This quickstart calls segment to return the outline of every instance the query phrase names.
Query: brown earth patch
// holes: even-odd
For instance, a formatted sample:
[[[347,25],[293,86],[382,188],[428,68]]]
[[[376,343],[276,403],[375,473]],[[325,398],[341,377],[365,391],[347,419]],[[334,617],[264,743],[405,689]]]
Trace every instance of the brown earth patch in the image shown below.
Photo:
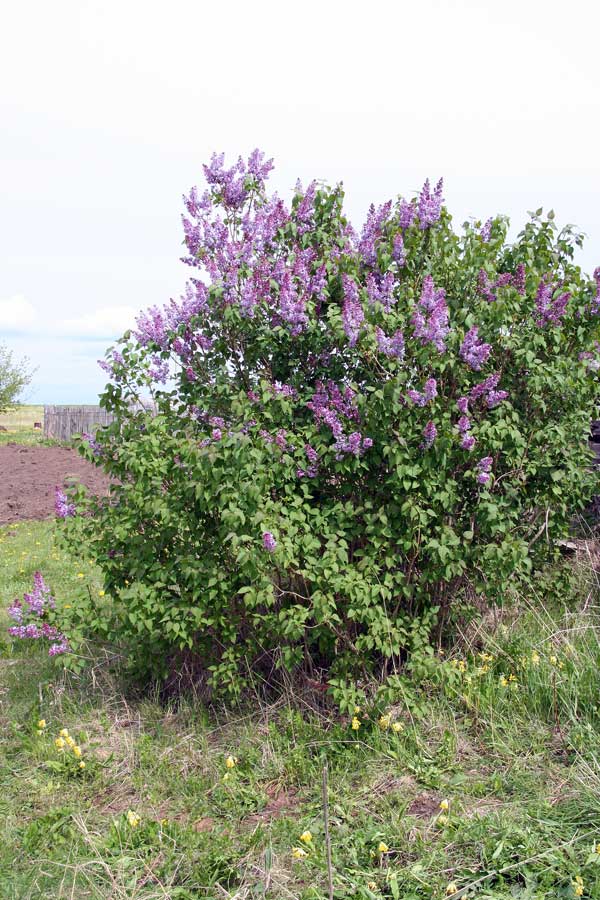
[[[440,799],[424,792],[413,799],[407,809],[407,814],[420,818],[430,818],[440,812]]]
[[[108,493],[109,480],[104,473],[79,455],[76,450],[67,447],[23,446],[11,442],[0,447],[0,525],[28,519],[44,519],[54,515],[55,486],[62,488],[70,484],[81,483],[93,494],[102,495]]]
[[[296,793],[293,789],[285,791],[280,785],[276,784],[267,786],[266,791],[268,801],[265,807],[259,812],[246,817],[245,822],[251,824],[258,824],[270,821],[291,812],[297,807],[298,803]]]

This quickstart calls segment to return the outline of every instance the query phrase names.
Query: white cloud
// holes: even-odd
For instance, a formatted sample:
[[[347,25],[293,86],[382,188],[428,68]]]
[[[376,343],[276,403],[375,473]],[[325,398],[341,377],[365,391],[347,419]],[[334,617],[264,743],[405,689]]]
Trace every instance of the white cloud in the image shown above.
[[[0,332],[19,333],[27,330],[37,317],[36,311],[33,305],[22,295],[14,295],[6,300],[0,300]]]
[[[91,339],[115,339],[128,329],[133,327],[138,310],[128,306],[111,306],[97,309],[90,313],[80,317],[63,320],[57,328],[62,336],[70,336]]]

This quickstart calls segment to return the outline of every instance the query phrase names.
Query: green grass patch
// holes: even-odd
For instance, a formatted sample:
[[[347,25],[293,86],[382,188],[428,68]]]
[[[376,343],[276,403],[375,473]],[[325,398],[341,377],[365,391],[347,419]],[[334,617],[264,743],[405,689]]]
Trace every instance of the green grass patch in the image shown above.
[[[3,613],[0,670],[0,821],[4,822],[0,857],[1,898],[180,898],[258,898],[316,900],[329,897],[321,781],[327,763],[334,893],[336,898],[407,898],[429,900],[453,895],[486,898],[553,898],[600,897],[600,724],[597,694],[600,654],[597,611],[588,596],[585,610],[524,603],[502,616],[496,627],[484,628],[405,701],[398,699],[382,724],[365,709],[357,713],[359,728],[308,693],[291,689],[270,705],[251,697],[238,709],[209,708],[190,695],[168,703],[153,695],[133,697],[123,691],[116,662],[109,652],[87,648],[87,665],[77,674],[64,671],[37,642],[13,642],[7,635],[8,617]],[[100,600],[101,578],[89,560],[67,557],[58,547],[52,522],[7,526],[0,530],[0,582],[3,609],[30,587],[34,571],[41,570],[60,604],[75,604],[82,595]]]

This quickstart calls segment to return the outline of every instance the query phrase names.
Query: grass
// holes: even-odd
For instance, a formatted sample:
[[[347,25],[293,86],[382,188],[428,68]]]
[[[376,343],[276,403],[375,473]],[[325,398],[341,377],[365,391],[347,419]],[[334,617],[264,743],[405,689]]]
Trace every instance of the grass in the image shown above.
[[[61,671],[36,644],[14,647],[6,637],[0,662],[0,820],[4,822],[0,862],[1,898],[93,898],[97,900],[178,898],[322,900],[328,896],[321,782],[324,763],[328,768],[333,877],[336,898],[402,898],[416,900],[462,896],[530,900],[577,897],[581,878],[584,897],[600,898],[600,735],[598,611],[594,604],[596,589],[589,571],[580,585],[585,611],[551,607],[534,596],[484,629],[409,698],[389,711],[399,730],[383,729],[362,710],[358,733],[329,707],[300,692],[285,694],[268,707],[257,698],[238,709],[210,708],[190,696],[167,705],[154,696],[124,696],[106,658],[91,652],[88,666],[77,676]],[[99,574],[87,560],[66,558],[57,548],[52,523],[22,523],[0,530],[0,579],[3,607],[30,587],[33,571],[42,569],[60,604],[76,603],[83,590],[95,597],[101,589]],[[85,770],[68,747],[59,752],[54,741],[65,727],[81,749]],[[313,838],[306,843],[299,837],[307,830]]]
[[[44,444],[49,442],[43,438],[44,405],[31,405],[23,404],[0,414],[0,426],[6,430],[0,432],[0,446],[16,440],[21,444]],[[34,423],[41,423],[42,429],[34,429]]]

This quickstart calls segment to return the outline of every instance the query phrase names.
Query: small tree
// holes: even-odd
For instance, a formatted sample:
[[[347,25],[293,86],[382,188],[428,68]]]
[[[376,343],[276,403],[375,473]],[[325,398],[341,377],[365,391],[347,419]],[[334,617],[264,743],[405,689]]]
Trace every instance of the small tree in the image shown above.
[[[5,345],[0,345],[0,414],[18,403],[24,389],[30,384],[33,374],[30,370],[26,359],[15,361],[12,353]]]
[[[137,666],[164,672],[179,653],[193,654],[206,668],[216,689],[238,692],[248,668],[323,671],[341,706],[350,707],[357,699],[356,679],[391,678],[406,662],[416,674],[425,672],[432,657],[429,638],[466,601],[501,602],[512,585],[551,558],[573,515],[595,489],[586,438],[598,401],[600,271],[590,281],[572,261],[580,236],[537,212],[513,245],[506,244],[507,220],[501,217],[467,225],[457,234],[442,201],[442,182],[433,191],[427,182],[418,197],[372,208],[359,235],[343,216],[341,187],[298,186],[290,207],[264,188],[271,166],[258,152],[228,170],[219,156],[204,168],[209,190],[186,197],[185,238],[194,275],[181,301],[145,313],[104,364],[112,378],[101,401],[118,418],[83,450],[115,480],[109,500],[76,501],[94,515],[68,518],[72,541],[87,540],[114,600],[101,615],[92,613],[98,631],[127,645]],[[159,412],[154,416],[131,404],[151,389]]]

